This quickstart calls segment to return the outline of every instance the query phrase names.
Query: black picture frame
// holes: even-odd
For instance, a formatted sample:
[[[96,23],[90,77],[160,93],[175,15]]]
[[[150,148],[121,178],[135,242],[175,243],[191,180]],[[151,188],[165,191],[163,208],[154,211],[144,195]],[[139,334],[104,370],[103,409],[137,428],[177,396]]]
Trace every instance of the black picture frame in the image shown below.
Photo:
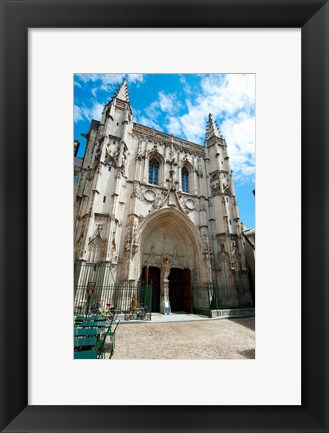
[[[268,432],[328,432],[328,184],[328,60],[329,8],[327,0],[267,0],[195,1],[97,0],[63,1],[1,0],[1,180],[1,297],[0,301],[1,315],[1,431],[6,432],[105,432]],[[27,332],[28,314],[28,56],[28,28],[103,28],[114,27],[248,28],[301,28],[302,40],[302,405],[296,406],[28,406],[28,336]],[[269,227],[269,238],[274,235]],[[295,191],[284,191],[291,194]]]

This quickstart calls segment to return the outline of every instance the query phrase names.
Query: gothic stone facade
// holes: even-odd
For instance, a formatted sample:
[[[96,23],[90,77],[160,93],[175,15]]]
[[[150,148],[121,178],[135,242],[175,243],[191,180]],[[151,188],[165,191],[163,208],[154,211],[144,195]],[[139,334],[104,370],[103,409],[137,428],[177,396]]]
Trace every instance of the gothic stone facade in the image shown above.
[[[163,311],[164,301],[169,300],[172,308],[192,312],[197,300],[200,287],[209,287],[211,297],[216,296],[216,308],[252,307],[240,222],[226,142],[209,114],[204,147],[141,125],[134,122],[126,80],[103,110],[101,121],[92,120],[89,131],[86,135],[87,145],[79,180],[75,192],[75,263],[108,263],[115,284],[152,280],[157,292],[153,294],[158,300],[154,310]]]

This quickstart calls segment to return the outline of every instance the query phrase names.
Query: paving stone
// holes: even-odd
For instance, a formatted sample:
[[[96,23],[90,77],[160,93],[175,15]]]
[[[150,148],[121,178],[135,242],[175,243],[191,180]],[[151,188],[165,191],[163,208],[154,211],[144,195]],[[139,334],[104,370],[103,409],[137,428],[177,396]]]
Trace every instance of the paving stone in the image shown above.
[[[159,323],[145,322],[122,324],[117,327],[116,336],[115,351],[113,359],[255,359],[255,317],[235,319],[213,319],[209,320]]]

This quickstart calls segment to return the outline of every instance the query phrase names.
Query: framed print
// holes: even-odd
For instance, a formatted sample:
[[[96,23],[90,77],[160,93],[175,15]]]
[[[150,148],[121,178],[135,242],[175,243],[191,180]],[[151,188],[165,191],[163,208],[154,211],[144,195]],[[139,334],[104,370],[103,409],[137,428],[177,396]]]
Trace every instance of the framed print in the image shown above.
[[[294,431],[328,432],[328,278],[327,274],[328,222],[328,1],[261,1],[206,2],[92,1],[1,1],[1,236],[1,432],[40,431],[141,431],[175,432],[180,431]],[[127,375],[134,391],[141,383],[152,399],[143,399],[127,388],[128,381],[116,382],[103,401],[103,381],[88,361],[79,368],[79,381],[72,391],[70,379],[63,376],[65,370],[70,371],[66,342],[59,337],[66,322],[60,287],[67,285],[67,245],[63,240],[62,252],[52,248],[52,238],[70,238],[70,231],[61,224],[61,214],[66,212],[65,201],[52,204],[48,187],[55,177],[58,191],[63,191],[64,167],[71,163],[56,152],[56,144],[64,127],[60,111],[71,115],[65,104],[53,111],[52,87],[56,88],[55,80],[61,80],[63,100],[74,100],[60,70],[49,77],[41,72],[48,61],[46,55],[36,69],[34,58],[36,36],[43,32],[43,48],[48,55],[62,58],[59,65],[64,75],[69,66],[65,52],[54,52],[53,40],[59,39],[71,49],[69,57],[81,52],[90,63],[91,73],[96,71],[98,45],[87,47],[93,37],[89,29],[97,30],[99,36],[105,38],[104,57],[117,50],[126,52],[127,62],[137,53],[142,63],[143,57],[161,59],[156,47],[150,43],[147,31],[157,29],[167,43],[161,52],[166,54],[163,66],[192,58],[204,34],[216,34],[216,29],[231,31],[275,30],[283,45],[289,45],[294,30],[301,31],[301,53],[297,50],[297,66],[301,59],[301,131],[296,128],[290,142],[282,137],[284,133],[271,114],[272,126],[267,133],[278,143],[269,152],[279,179],[277,189],[269,190],[278,218],[287,224],[276,228],[269,214],[268,243],[280,239],[285,263],[280,263],[280,254],[272,261],[273,275],[279,276],[283,269],[291,269],[289,280],[285,270],[279,299],[264,287],[274,315],[270,318],[291,336],[290,341],[281,344],[272,334],[275,359],[289,365],[289,346],[301,347],[290,332],[302,328],[301,367],[297,365],[293,375],[297,395],[299,374],[301,370],[301,400],[287,403],[284,377],[270,364],[264,367],[264,378],[278,377],[278,384],[272,403],[267,396],[247,399],[259,385],[251,380],[232,385],[231,391],[224,373],[226,366],[217,372],[212,363],[207,365],[212,375],[202,377],[191,374],[190,381],[168,383],[167,378],[179,373],[181,366],[161,364],[163,376],[148,375],[141,362]],[[37,96],[30,90],[38,88],[37,81],[49,81],[43,113],[37,118],[33,115]],[[40,250],[40,239],[49,243],[53,256],[51,270],[33,259]],[[300,304],[289,297],[301,279],[301,325],[290,319],[288,306],[295,310]],[[301,236],[302,245],[301,272],[293,263],[300,262],[293,235],[300,229],[298,184],[301,184],[302,219]],[[62,386],[43,399],[34,379],[38,375]],[[31,204],[35,199],[35,190],[31,191],[31,185],[41,186],[43,205],[37,212]],[[170,44],[180,44],[180,34],[187,40],[179,56],[170,55]],[[203,62],[211,52],[216,62],[218,47],[207,43]],[[258,57],[275,56],[276,52],[269,42]],[[39,139],[50,154],[36,153],[34,144]],[[302,133],[301,161],[293,143]],[[44,288],[32,304],[30,295],[36,285]],[[56,217],[57,223],[43,225],[50,213]],[[117,376],[118,363],[111,362],[112,376]],[[144,35],[146,39],[136,49],[133,42]],[[211,402],[215,394],[221,394],[220,405]],[[53,271],[60,284],[52,289]],[[292,87],[285,90],[287,100],[293,96]],[[286,81],[292,68],[287,57]],[[69,404],[66,396],[73,392],[75,400]],[[113,30],[114,38],[107,39],[106,30]],[[274,94],[279,83],[272,79]],[[73,48],[69,45],[71,36],[76,39]],[[131,65],[125,72],[138,72]],[[300,114],[291,112],[291,122]],[[36,320],[41,310],[44,320]],[[207,386],[215,389],[210,395]],[[166,377],[166,389],[161,388]],[[255,45],[259,38],[255,32]],[[294,205],[285,208],[286,202]]]
[[[258,29],[238,32],[238,38],[233,30],[106,29],[92,31],[30,29],[30,99],[33,102],[30,110],[30,136],[33,137],[28,151],[34,168],[30,177],[31,184],[29,205],[32,213],[41,216],[43,207],[51,209],[55,200],[61,202],[63,209],[71,209],[72,191],[66,186],[71,185],[71,170],[66,169],[71,157],[66,143],[71,141],[72,122],[72,103],[69,95],[72,93],[72,77],[74,73],[74,105],[86,111],[89,98],[79,103],[79,91],[86,92],[90,82],[95,87],[93,73],[83,74],[91,69],[85,52],[94,52],[96,69],[103,71],[110,67],[115,74],[102,74],[103,81],[97,82],[97,97],[104,91],[105,99],[112,92],[105,83],[122,77],[119,71],[135,71],[135,75],[124,74],[126,81],[117,83],[121,102],[128,93],[134,118],[133,134],[125,141],[129,150],[125,151],[128,169],[116,178],[117,163],[114,161],[119,138],[115,131],[103,157],[108,158],[99,174],[98,169],[93,172],[107,184],[98,187],[100,203],[94,203],[94,221],[90,225],[90,235],[75,231],[78,245],[89,244],[83,247],[83,254],[95,254],[95,241],[104,246],[102,239],[106,239],[109,249],[97,252],[97,256],[107,254],[111,262],[85,265],[77,258],[74,275],[77,275],[77,284],[71,282],[71,228],[67,211],[47,213],[47,219],[31,219],[30,272],[32,279],[29,295],[33,318],[29,321],[30,337],[30,404],[52,404],[62,400],[63,404],[74,404],[77,390],[85,363],[72,362],[66,357],[71,346],[71,332],[66,331],[72,327],[70,315],[64,314],[64,307],[72,304],[71,292],[66,288],[74,286],[74,306],[78,315],[93,305],[92,297],[105,301],[100,308],[113,301],[115,308],[124,311],[116,335],[116,350],[111,364],[111,376],[105,363],[98,364],[98,374],[104,377],[102,387],[93,398],[93,404],[112,404],[106,391],[111,386],[116,388],[116,404],[180,404],[180,394],[172,394],[168,386],[156,395],[146,393],[142,397],[133,392],[127,394],[126,389],[131,387],[131,377],[126,370],[126,357],[135,354],[143,359],[129,359],[129,368],[133,372],[138,370],[138,376],[158,378],[170,365],[166,365],[169,354],[176,352],[175,359],[171,359],[170,368],[179,376],[179,386],[186,390],[185,405],[227,405],[252,403],[300,404],[300,283],[295,276],[301,273],[294,259],[300,256],[300,30],[280,30],[280,38],[277,32]],[[281,171],[289,173],[289,187],[296,192],[293,198],[289,194],[280,194],[280,207],[289,209],[289,219],[297,221],[289,228],[289,247],[283,251],[278,238],[271,243],[271,254],[263,243],[267,237],[267,225],[278,227],[285,221],[285,215],[269,204],[257,208],[257,284],[267,288],[257,294],[257,332],[252,331],[253,343],[244,348],[237,344],[236,361],[225,362],[225,359],[203,364],[205,356],[225,357],[225,338],[218,329],[214,334],[218,344],[205,345],[212,332],[210,328],[198,350],[198,343],[194,341],[192,352],[188,343],[190,336],[181,339],[187,344],[188,353],[184,351],[184,343],[175,351],[175,341],[162,342],[160,335],[156,350],[150,343],[152,363],[142,342],[153,327],[160,313],[161,320],[165,320],[160,310],[161,285],[158,282],[162,276],[156,273],[167,255],[169,264],[175,264],[169,276],[169,298],[174,312],[166,319],[174,318],[177,312],[189,308],[191,287],[178,275],[182,266],[194,277],[192,285],[193,294],[208,294],[209,285],[196,284],[196,278],[207,278],[207,227],[197,228],[189,223],[196,221],[198,211],[188,209],[189,215],[179,208],[182,197],[193,197],[192,203],[186,200],[186,207],[200,206],[198,195],[185,195],[170,181],[170,196],[167,188],[152,186],[143,180],[133,186],[129,177],[136,160],[136,137],[143,131],[141,152],[151,151],[159,163],[158,180],[162,185],[172,177],[159,152],[165,151],[164,142],[175,140],[174,146],[185,146],[181,136],[161,135],[160,128],[146,129],[145,120],[140,124],[135,104],[148,100],[148,107],[156,107],[157,93],[152,97],[152,84],[161,85],[161,94],[176,100],[166,88],[170,83],[175,86],[175,96],[183,106],[184,98],[179,97],[182,79],[193,88],[207,89],[207,98],[201,90],[197,90],[198,97],[189,96],[195,118],[188,122],[194,126],[184,128],[187,134],[199,129],[204,140],[205,119],[209,120],[209,112],[218,112],[218,105],[228,100],[231,108],[236,100],[252,101],[255,99],[255,81],[257,81],[257,203],[266,201],[266,197],[276,196],[279,187],[283,191],[286,184],[279,185],[282,178],[274,175],[278,165],[272,164],[273,148],[276,155],[282,152],[286,156],[277,160]],[[135,306],[144,294],[148,303],[150,290],[136,288],[136,277],[146,270],[140,264],[149,263],[149,278],[157,290],[151,298],[157,300],[153,307],[151,326],[134,324],[129,319],[129,329],[124,318],[131,316],[130,305],[134,302]],[[113,224],[109,229],[104,207],[113,205],[111,190],[116,181],[125,183],[126,188],[118,188],[121,196],[118,204],[125,200],[125,209],[137,206],[135,211],[128,214],[138,215],[133,225],[128,216],[110,217]],[[55,335],[63,349],[56,355],[56,368],[60,376],[49,376],[48,371],[53,360],[49,360],[45,369],[37,360],[42,358],[43,350],[38,341],[46,340],[49,332]],[[223,232],[217,237],[218,231],[214,224],[211,247],[215,257],[223,256],[222,275],[229,277],[225,251],[232,251]],[[270,311],[267,297],[274,293],[277,299],[285,299],[285,305],[279,306],[281,315],[289,314],[290,326],[287,328],[284,321],[275,324],[263,316]],[[60,324],[56,322],[56,331],[51,331],[52,324],[40,329],[38,323],[47,322],[47,310],[40,303],[44,297],[50,297],[54,311],[63,312]],[[216,297],[210,306],[205,297],[192,296],[194,313],[217,315]],[[215,189],[219,171],[209,162],[211,178],[205,175],[198,180],[200,186],[211,179],[215,195],[212,197],[220,207],[223,197],[220,189]],[[120,54],[130,50],[131,39],[137,46],[146,47],[153,55],[148,57],[130,55],[121,59]],[[61,167],[61,175],[48,178],[48,166],[42,163],[48,149],[53,166]],[[38,237],[38,233],[47,233],[48,227],[58,227],[59,235],[52,239],[50,251],[42,241],[48,237]],[[239,301],[233,286],[225,285],[227,296],[224,298],[218,290],[220,304]],[[205,75],[196,74],[200,67],[198,60],[205,53],[205,46],[218,46],[216,55],[203,58],[202,71]],[[171,285],[172,275],[186,295],[183,306],[179,299],[172,296],[175,285]],[[79,396],[79,404],[89,404],[88,396],[93,387],[92,381],[84,384],[85,393]],[[207,74],[208,70],[253,71],[253,74]],[[139,160],[139,176],[147,180],[147,158]],[[257,354],[253,362],[245,358],[244,350],[254,350],[256,333]],[[280,274],[276,273],[269,279],[276,256],[281,256]],[[111,47],[111,64],[102,49],[114,40],[121,42]],[[225,393],[214,392],[213,382],[220,370],[220,389],[225,389]],[[278,140],[275,133],[268,137],[267,130],[280,125],[280,135],[285,137]],[[247,114],[252,130],[256,130],[252,105]],[[48,134],[54,118],[61,127],[55,134]],[[201,242],[204,245],[199,268],[194,257],[200,257],[197,249]],[[91,298],[83,298],[90,288],[88,282],[96,282]],[[199,383],[193,378],[202,377],[203,393],[195,395]],[[60,273],[54,273],[51,263],[57,262],[60,253]],[[249,192],[251,206],[254,206],[253,187],[243,185]],[[211,326],[223,326],[231,321],[211,320]],[[189,152],[179,152],[184,164],[188,164]],[[235,169],[233,156],[230,160],[235,178],[239,175],[239,166]],[[153,111],[147,107],[144,117],[154,120]],[[179,325],[159,324],[162,332]],[[130,278],[131,285],[125,287],[115,283]],[[82,209],[81,218],[76,219],[84,225],[88,217]],[[176,55],[193,48],[193,56]],[[235,215],[227,219],[228,226],[236,224]],[[138,332],[143,333],[129,344],[127,340]],[[200,157],[199,164],[205,174],[208,169]],[[237,181],[235,182],[236,197],[241,210]],[[262,52],[261,66],[256,62],[258,52]],[[277,277],[284,274],[285,284],[281,285]],[[115,129],[120,121],[109,118]],[[213,216],[220,221],[221,207]],[[220,173],[222,185],[228,170]],[[173,175],[180,179],[173,161]],[[239,119],[247,119],[239,107]],[[150,135],[155,129],[162,139]],[[167,150],[166,160],[172,161],[172,155]],[[285,359],[277,355],[284,349],[286,354]],[[179,324],[180,335],[187,324]],[[226,347],[234,347],[232,336]],[[243,98],[233,96],[236,88]],[[49,88],[50,77],[57,77]],[[251,169],[252,156],[246,158]],[[205,328],[206,322],[193,324]],[[140,241],[136,241],[136,231],[139,230]],[[234,391],[242,383],[238,396]],[[105,231],[111,230],[111,241]],[[253,383],[252,391],[245,381]],[[208,112],[201,112],[205,103]],[[90,128],[88,124],[82,130],[83,133]],[[41,282],[48,281],[46,290]],[[47,136],[47,148],[44,145],[44,137]],[[192,147],[202,152],[204,147]],[[43,179],[48,178],[46,190]],[[280,80],[280,87],[272,86]],[[239,138],[240,150],[244,142]],[[209,152],[217,151],[210,145]],[[232,196],[226,195],[225,204]],[[219,309],[218,313],[225,313],[225,309]],[[61,388],[66,387],[65,397]],[[75,122],[75,130],[81,122]],[[271,376],[267,374],[269,368],[272,370]],[[240,215],[243,222],[246,222],[242,213]],[[175,50],[170,41],[175,41]],[[184,76],[175,72],[184,71]],[[107,151],[113,158],[105,156]],[[228,140],[227,149],[231,153]],[[135,201],[128,203],[136,195]]]

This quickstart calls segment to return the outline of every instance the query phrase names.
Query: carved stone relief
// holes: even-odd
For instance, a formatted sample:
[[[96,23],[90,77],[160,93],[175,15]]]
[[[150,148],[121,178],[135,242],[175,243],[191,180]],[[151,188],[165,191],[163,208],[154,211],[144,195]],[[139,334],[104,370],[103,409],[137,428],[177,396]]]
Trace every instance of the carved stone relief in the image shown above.
[[[118,152],[115,154],[113,154],[113,152],[106,149],[104,164],[105,165],[112,165],[113,167],[117,167],[117,162]]]
[[[194,210],[196,208],[196,204],[194,200],[190,198],[188,198],[185,202],[186,207],[190,210]]]
[[[223,183],[223,188],[224,194],[231,196],[231,186],[229,180],[227,183]]]
[[[216,236],[217,240],[218,252],[218,256],[225,255],[228,257],[229,255],[227,251],[226,250],[225,243],[226,245],[226,239],[227,241],[226,235],[218,235]]]
[[[154,202],[156,200],[157,196],[157,194],[151,189],[147,189],[146,191],[145,189],[144,196],[145,200],[149,202]]]
[[[159,209],[161,205],[163,200],[163,196],[164,192],[162,191],[160,194],[159,191],[156,195],[155,200],[153,202],[152,206],[153,210]]]
[[[207,227],[201,227],[200,230],[201,239],[202,243],[202,247],[203,253],[206,258],[210,258],[211,254],[211,250],[209,242],[208,229]]]
[[[195,172],[197,175],[198,176],[202,178],[203,178],[203,172],[199,159],[196,167],[195,170]]]
[[[206,210],[206,205],[205,201],[203,197],[201,197],[199,201],[196,204],[196,210],[200,212]]]
[[[145,158],[145,153],[143,156],[142,146],[143,140],[140,138],[138,138],[138,146],[136,156],[136,160],[141,160],[144,156]]]
[[[135,221],[127,228],[127,232],[125,240],[125,244],[124,246],[127,251],[131,251],[133,255],[137,253],[139,246],[139,228],[138,223],[139,222]]]
[[[219,172],[217,171],[210,173],[210,186],[212,194],[212,196],[215,196],[220,194],[220,185]]]
[[[135,184],[131,197],[134,198],[134,197],[140,199],[138,200],[142,200],[144,196],[143,195],[143,189],[139,184]]]
[[[183,211],[187,214],[189,213],[189,210],[184,199],[181,195],[178,195],[179,202]]]

